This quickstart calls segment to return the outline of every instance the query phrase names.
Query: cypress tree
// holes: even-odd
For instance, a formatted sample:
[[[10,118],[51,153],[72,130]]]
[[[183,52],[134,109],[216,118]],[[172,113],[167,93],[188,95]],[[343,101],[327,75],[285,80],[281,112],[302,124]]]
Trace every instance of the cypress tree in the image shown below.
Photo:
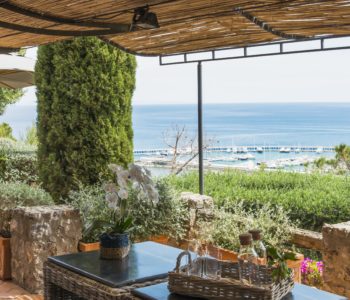
[[[131,100],[135,85],[136,60],[134,56],[125,53],[107,44],[96,38],[89,37],[65,41],[39,47],[35,73],[36,77],[38,108],[38,118],[37,123],[39,144],[38,149],[39,175],[44,187],[57,200],[67,195],[69,191],[76,188],[80,182],[85,185],[97,183],[104,174],[109,163],[114,163],[126,165],[133,160],[133,150],[132,111]]]

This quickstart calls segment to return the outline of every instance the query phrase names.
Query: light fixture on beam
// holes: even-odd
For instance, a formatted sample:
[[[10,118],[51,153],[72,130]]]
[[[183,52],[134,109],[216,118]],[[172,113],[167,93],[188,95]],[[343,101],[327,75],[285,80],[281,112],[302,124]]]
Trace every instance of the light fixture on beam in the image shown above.
[[[159,24],[158,22],[157,15],[154,13],[149,11],[149,7],[148,5],[144,7],[137,8],[134,10],[134,14],[132,27],[133,29],[137,28],[146,29],[152,29],[159,28]]]

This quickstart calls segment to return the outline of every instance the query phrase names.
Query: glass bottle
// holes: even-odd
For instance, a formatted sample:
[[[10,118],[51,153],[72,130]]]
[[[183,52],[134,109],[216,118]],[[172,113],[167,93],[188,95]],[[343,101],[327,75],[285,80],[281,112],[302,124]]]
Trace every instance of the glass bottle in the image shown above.
[[[240,249],[238,254],[239,272],[240,281],[243,283],[246,281],[251,284],[257,282],[258,272],[258,256],[252,245],[252,236],[250,233],[247,233],[239,235],[240,245]]]
[[[266,265],[267,263],[267,253],[266,248],[263,242],[262,241],[262,237],[261,230],[257,229],[254,229],[249,231],[249,232],[252,236],[253,242],[254,251],[255,250],[258,256],[258,264],[261,265]]]

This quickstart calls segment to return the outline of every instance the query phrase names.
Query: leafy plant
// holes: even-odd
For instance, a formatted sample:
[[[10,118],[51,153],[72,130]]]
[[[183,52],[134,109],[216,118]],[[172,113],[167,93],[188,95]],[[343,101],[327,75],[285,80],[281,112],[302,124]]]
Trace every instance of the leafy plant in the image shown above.
[[[129,165],[128,169],[124,169],[123,167],[113,164],[112,163],[109,167],[115,177],[115,181],[107,183],[104,188],[106,192],[106,200],[111,211],[112,216],[109,222],[104,225],[109,228],[108,233],[112,234],[121,234],[130,231],[133,225],[133,220],[131,216],[131,212],[128,198],[130,189],[137,193],[137,198],[142,206],[143,201],[149,201],[156,204],[159,199],[159,195],[153,184],[151,177],[151,173],[146,169],[134,164]]]
[[[186,230],[183,225],[187,219],[187,210],[177,194],[173,189],[165,180],[155,182],[155,186],[159,194],[159,200],[156,204],[150,201],[143,201],[141,204],[136,191],[130,190],[128,199],[129,213],[133,220],[133,226],[131,229],[130,234],[133,240],[147,239],[151,236],[164,234],[174,238],[182,238]],[[85,187],[81,185],[77,191],[71,191],[66,202],[80,210],[81,215],[84,227],[83,234],[83,242],[93,242],[98,241],[101,234],[106,231],[105,224],[106,221],[111,221],[111,212],[106,201],[102,201],[105,196],[105,192],[101,186],[89,186]]]
[[[277,282],[287,278],[291,276],[292,270],[288,268],[287,264],[287,260],[297,260],[296,255],[295,253],[291,252],[283,251],[276,248],[277,247],[268,246],[267,248],[268,266],[273,267],[272,274],[272,279]]]
[[[245,209],[258,211],[264,204],[269,203],[273,206],[281,206],[288,214],[291,221],[299,224],[302,228],[312,230],[320,230],[324,223],[337,223],[346,221],[350,219],[350,180],[345,176],[338,176],[330,174],[308,174],[281,172],[245,172],[233,170],[228,170],[221,172],[206,172],[205,177],[206,186],[205,193],[213,198],[217,207],[233,206],[237,203],[242,202]],[[198,175],[194,172],[189,172],[181,176],[170,176],[168,180],[178,191],[185,191],[198,192]]]
[[[253,228],[259,228],[263,233],[263,238],[264,242],[279,248],[283,248],[289,239],[291,231],[294,225],[290,220],[285,211],[280,207],[274,207],[269,204],[265,204],[258,210],[246,209],[243,202],[239,202],[232,206],[219,208],[215,210],[214,219],[211,223],[206,223],[200,227],[206,229],[205,235],[207,235],[206,239],[221,247],[237,251],[239,250],[239,235],[248,231]]]

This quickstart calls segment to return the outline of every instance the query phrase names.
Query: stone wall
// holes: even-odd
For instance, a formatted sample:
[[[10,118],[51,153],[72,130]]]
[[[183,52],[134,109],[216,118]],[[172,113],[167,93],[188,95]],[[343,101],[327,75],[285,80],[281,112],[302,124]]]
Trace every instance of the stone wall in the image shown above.
[[[324,276],[325,285],[324,288],[329,291],[338,294],[344,295],[350,299],[350,221],[345,223],[343,223],[332,225],[325,225],[322,230],[324,247],[322,252],[325,265]]]
[[[25,289],[32,293],[42,293],[43,287],[43,263],[50,256],[59,255],[77,252],[78,243],[81,238],[82,228],[79,211],[68,206],[38,206],[32,207],[18,208],[14,210],[11,222],[11,232],[12,236],[11,240],[12,256],[12,275],[13,281]]]
[[[185,202],[188,208],[189,216],[189,220],[187,226],[187,230],[188,234],[186,238],[190,239],[194,238],[199,230],[199,221],[209,221],[213,218],[214,208],[214,203],[212,197],[204,195],[196,194],[189,192],[183,192],[181,195],[181,200]]]
[[[8,209],[0,209],[0,233],[9,231],[10,227],[11,217],[12,219],[12,210]]]

